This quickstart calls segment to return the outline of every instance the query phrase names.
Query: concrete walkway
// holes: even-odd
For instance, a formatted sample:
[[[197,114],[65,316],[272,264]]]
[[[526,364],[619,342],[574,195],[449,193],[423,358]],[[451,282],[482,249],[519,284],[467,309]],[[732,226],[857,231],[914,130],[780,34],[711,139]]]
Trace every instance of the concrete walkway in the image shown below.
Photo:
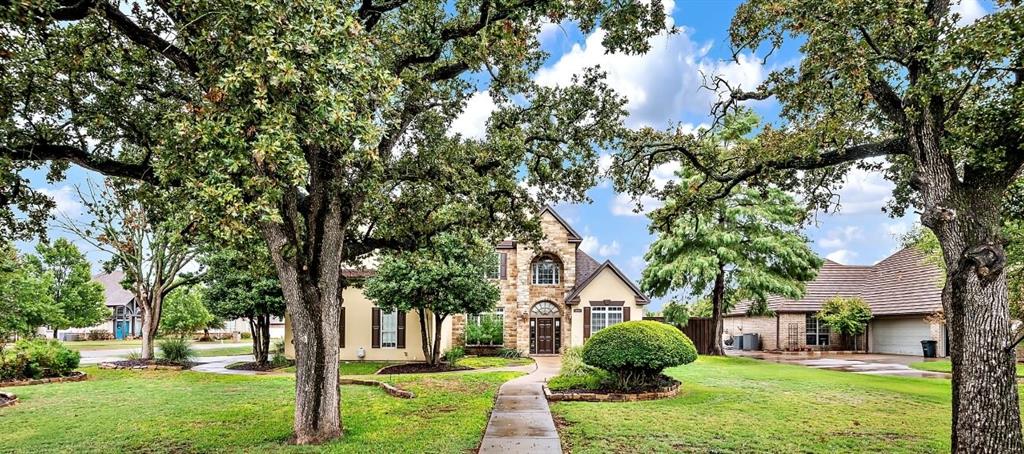
[[[560,367],[560,357],[535,357],[537,368],[529,375],[512,380],[501,386],[479,450],[480,454],[501,453],[561,453],[560,441],[542,386],[546,379],[558,374]]]
[[[870,354],[830,354],[826,352],[810,354],[794,354],[748,351],[728,351],[728,355],[748,357],[777,363],[802,365],[808,367],[872,375],[900,376],[926,378],[951,378],[950,374],[926,371],[911,368],[908,364],[929,360],[921,357],[904,355]]]
[[[270,373],[247,370],[240,370],[226,369],[229,365],[240,362],[252,362],[256,360],[253,355],[236,355],[232,356],[198,357],[193,360],[202,364],[190,368],[191,371],[230,375],[260,375]]]

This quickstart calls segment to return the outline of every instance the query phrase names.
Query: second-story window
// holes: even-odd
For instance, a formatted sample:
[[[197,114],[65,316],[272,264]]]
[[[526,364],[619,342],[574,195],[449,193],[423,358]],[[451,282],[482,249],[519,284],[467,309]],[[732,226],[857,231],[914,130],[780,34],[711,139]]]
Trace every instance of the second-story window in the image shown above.
[[[560,264],[550,257],[545,257],[539,259],[533,263],[532,270],[532,283],[536,285],[550,285],[559,284],[560,280]]]

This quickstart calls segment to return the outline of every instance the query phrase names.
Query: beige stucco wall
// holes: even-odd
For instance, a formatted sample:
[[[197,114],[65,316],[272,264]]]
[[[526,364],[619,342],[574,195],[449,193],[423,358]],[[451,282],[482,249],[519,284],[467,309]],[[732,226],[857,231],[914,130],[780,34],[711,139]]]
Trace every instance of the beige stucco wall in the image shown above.
[[[580,346],[584,344],[584,307],[590,307],[591,301],[600,301],[607,300],[624,302],[623,307],[630,307],[630,320],[642,320],[645,306],[636,304],[635,294],[629,286],[625,283],[609,268],[604,268],[587,286],[580,294],[580,303],[570,308],[571,318],[571,341],[567,346]]]
[[[340,360],[359,360],[358,353],[361,347],[365,353],[364,360],[396,361],[421,361],[425,359],[422,350],[422,338],[419,317],[415,312],[406,312],[406,329],[405,348],[372,348],[372,309],[376,305],[364,296],[361,289],[354,287],[344,289],[343,296],[346,318],[345,347],[340,350]],[[285,336],[286,356],[294,359],[294,347],[291,328],[290,317],[286,317],[286,329]],[[442,353],[451,346],[451,317],[443,323],[441,349]]]

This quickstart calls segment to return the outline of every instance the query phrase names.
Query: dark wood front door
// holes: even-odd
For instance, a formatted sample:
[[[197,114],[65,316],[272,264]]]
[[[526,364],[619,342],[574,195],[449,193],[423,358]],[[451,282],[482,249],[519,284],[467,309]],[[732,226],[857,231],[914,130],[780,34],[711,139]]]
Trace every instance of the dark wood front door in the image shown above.
[[[552,354],[555,352],[554,343],[554,322],[552,318],[537,318],[536,337],[537,354]]]

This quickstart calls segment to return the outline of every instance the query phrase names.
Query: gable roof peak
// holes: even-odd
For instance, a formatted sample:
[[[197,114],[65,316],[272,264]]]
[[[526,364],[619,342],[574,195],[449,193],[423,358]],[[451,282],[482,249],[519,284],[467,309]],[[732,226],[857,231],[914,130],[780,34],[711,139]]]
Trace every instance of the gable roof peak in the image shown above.
[[[569,242],[582,242],[582,236],[563,218],[555,210],[551,205],[546,205],[544,209],[540,212],[538,216],[543,216],[544,213],[549,213],[565,228],[569,235]]]

